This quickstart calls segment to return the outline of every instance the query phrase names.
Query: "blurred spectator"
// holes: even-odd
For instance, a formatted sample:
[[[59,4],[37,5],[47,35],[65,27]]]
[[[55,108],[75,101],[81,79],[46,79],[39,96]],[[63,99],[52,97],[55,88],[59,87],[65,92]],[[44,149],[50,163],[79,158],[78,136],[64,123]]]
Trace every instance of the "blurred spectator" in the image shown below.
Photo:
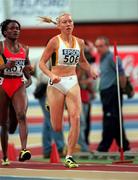
[[[96,59],[96,55],[97,57],[94,44],[90,41],[88,40],[86,40],[85,43],[85,51],[84,49],[85,56],[87,60],[90,64],[95,63]]]
[[[96,88],[97,80],[90,79],[88,80],[89,82],[87,85],[87,90],[89,93],[90,99],[88,105],[89,105],[88,110],[88,112],[86,116],[86,127],[84,133],[86,144],[89,145],[89,136],[91,128],[91,118],[92,120],[91,113],[92,101],[95,97],[95,92]],[[90,66],[95,66],[97,60],[97,56],[96,49],[94,45],[91,41],[87,40],[85,42],[85,51],[84,49],[85,56],[87,59],[87,61],[92,65]],[[95,69],[97,68],[95,67],[94,67]]]
[[[93,86],[93,82],[92,78],[89,77],[88,73],[87,73],[82,69],[78,66],[77,69],[77,74],[80,87],[81,91],[82,109],[80,120],[80,133],[78,141],[79,146],[80,144],[81,150],[81,151],[85,152],[89,151],[88,144],[89,146],[89,136],[91,124],[91,114],[90,116],[91,110],[91,99],[94,99],[95,93],[94,95]],[[91,55],[94,46],[92,45],[94,44],[89,41],[86,41],[85,44],[85,51],[84,49],[85,56],[90,64],[95,62],[95,57]]]
[[[102,139],[97,149],[99,151],[103,152],[107,152],[109,149],[112,143],[113,139],[115,139],[119,147],[120,147],[120,134],[119,113],[118,96],[117,89],[116,70],[116,66],[114,61],[113,60],[113,54],[110,52],[109,47],[109,40],[105,37],[101,37],[103,36],[97,38],[95,43],[97,48],[97,50],[100,56],[100,83],[99,87],[102,105],[103,111],[103,128]],[[119,72],[120,86],[123,90],[124,89],[126,85],[126,79],[125,75],[124,70],[122,67],[122,63],[120,59],[119,60]],[[130,150],[129,143],[126,137],[125,132],[123,125],[122,124],[123,143],[123,147],[124,151],[129,150]],[[122,92],[121,90],[121,107],[122,105]]]
[[[78,143],[80,146],[80,150],[84,152],[85,152],[89,151],[88,147],[88,143],[87,145],[85,138],[85,133],[87,121],[87,118],[89,115],[90,98],[89,90],[87,88],[89,83],[91,83],[91,82],[90,78],[89,78],[87,73],[78,66],[77,67],[77,74],[80,87],[81,93],[82,107],[80,119],[80,132],[79,136]],[[89,121],[90,119],[91,118],[88,118]],[[89,122],[87,123],[91,124]]]
[[[50,114],[48,110],[46,110],[46,98],[47,100],[46,93],[47,85],[48,81],[48,77],[41,72],[38,66],[38,64],[36,64],[35,67],[35,76],[37,79],[37,85],[35,90],[34,93],[35,98],[38,99],[39,102],[42,109],[43,115],[44,115],[43,130],[42,134],[43,152],[43,156],[44,158],[48,158],[50,157],[51,149],[52,151],[51,147],[53,140],[54,140],[57,146],[58,151],[60,156],[63,156],[64,146],[64,139],[62,131],[60,132],[55,132],[52,128],[50,120]],[[50,63],[46,65],[50,68]]]

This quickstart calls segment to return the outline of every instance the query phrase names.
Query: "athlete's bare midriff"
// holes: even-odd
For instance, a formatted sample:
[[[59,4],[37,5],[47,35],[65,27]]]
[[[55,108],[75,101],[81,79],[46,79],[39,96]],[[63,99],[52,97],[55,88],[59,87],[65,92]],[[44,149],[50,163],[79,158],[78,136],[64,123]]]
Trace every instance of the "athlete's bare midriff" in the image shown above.
[[[59,65],[57,66],[53,66],[51,71],[53,71],[51,72],[55,74],[55,75],[63,77],[63,76],[67,76],[76,75],[76,66],[71,67],[73,66],[65,66]]]

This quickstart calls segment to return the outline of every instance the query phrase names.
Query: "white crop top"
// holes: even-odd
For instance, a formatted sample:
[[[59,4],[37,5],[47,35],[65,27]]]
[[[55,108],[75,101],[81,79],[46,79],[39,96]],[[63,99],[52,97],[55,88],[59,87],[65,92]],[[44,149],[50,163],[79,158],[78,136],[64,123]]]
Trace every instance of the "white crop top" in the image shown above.
[[[80,54],[80,48],[76,38],[73,35],[73,46],[72,48],[68,47],[68,45],[61,39],[60,35],[58,35],[59,45],[58,49],[56,51],[56,60],[55,65],[59,65],[72,66],[77,66],[75,65],[79,62]]]

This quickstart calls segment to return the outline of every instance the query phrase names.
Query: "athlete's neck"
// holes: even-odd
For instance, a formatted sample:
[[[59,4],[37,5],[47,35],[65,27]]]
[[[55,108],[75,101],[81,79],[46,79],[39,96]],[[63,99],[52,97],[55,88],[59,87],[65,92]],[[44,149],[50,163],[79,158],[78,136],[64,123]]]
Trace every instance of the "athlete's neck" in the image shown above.
[[[60,37],[65,41],[69,43],[72,42],[72,34],[65,34],[61,33]]]
[[[72,48],[74,45],[73,38],[72,34],[67,35],[65,34],[61,34],[60,36],[63,41],[64,41],[67,46],[67,47]]]
[[[10,39],[5,39],[6,44],[11,47],[13,46],[17,46],[15,45],[19,44],[17,40],[17,39],[12,40]]]
[[[6,38],[5,43],[8,49],[14,53],[17,53],[19,50],[20,46],[18,41],[17,40],[13,40],[7,39]]]

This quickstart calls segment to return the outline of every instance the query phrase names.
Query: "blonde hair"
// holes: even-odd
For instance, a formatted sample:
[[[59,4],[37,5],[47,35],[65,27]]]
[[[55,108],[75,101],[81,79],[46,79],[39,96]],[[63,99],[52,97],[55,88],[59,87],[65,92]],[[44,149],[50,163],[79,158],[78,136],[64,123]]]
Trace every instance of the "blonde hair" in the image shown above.
[[[61,18],[62,17],[66,15],[71,16],[71,14],[64,12],[65,13],[61,13],[56,19],[57,23],[59,23]]]
[[[44,17],[40,16],[39,17],[41,21],[41,22],[48,23],[53,23],[55,25],[59,24],[61,17],[67,15],[72,16],[68,13],[63,13],[59,15],[56,19],[57,20],[53,20],[51,17],[43,16]]]
[[[52,19],[52,18],[46,16],[42,17],[41,16],[39,17],[41,22],[48,23],[52,23],[56,25],[57,25],[57,22],[53,20]]]

